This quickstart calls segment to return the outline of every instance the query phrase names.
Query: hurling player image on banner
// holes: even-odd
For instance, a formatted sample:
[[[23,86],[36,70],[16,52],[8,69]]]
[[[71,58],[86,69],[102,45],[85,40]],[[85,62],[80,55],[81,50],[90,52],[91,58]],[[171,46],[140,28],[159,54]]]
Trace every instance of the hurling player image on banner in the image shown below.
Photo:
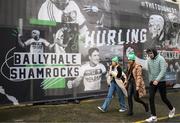
[[[178,15],[172,13],[168,13],[167,16],[167,17],[169,21],[168,26],[169,24],[169,28],[167,28],[167,37],[164,43],[163,44],[163,48],[168,49],[170,49],[175,48],[180,49],[180,28],[178,23],[179,19],[178,20]]]
[[[20,46],[24,48],[24,47],[29,46],[30,46],[30,53],[43,53],[44,51],[44,46],[48,47],[50,51],[53,47],[54,47],[55,43],[51,44],[46,40],[42,38],[40,38],[40,31],[38,30],[32,30],[31,35],[33,37],[24,42],[22,40],[22,36],[20,33],[18,36],[18,42]]]
[[[164,39],[164,26],[165,24],[164,19],[161,15],[157,15],[153,14],[155,15],[150,15],[148,23],[148,26],[150,38],[148,42],[145,43],[146,47],[151,47],[155,46],[159,48],[161,48],[162,44],[162,42]]]
[[[80,69],[80,73],[79,77],[76,78],[76,79],[68,81],[67,86],[69,88],[71,88],[79,86],[82,81],[84,86],[84,91],[92,91],[99,90],[101,89],[101,85],[102,75],[106,73],[106,69],[104,65],[101,63],[100,62],[99,49],[97,48],[90,48],[88,52],[88,54],[89,62],[86,63],[82,65]]]
[[[110,13],[110,9],[111,9],[110,5],[110,1],[108,0],[90,0],[82,1],[82,0],[79,2],[83,2],[83,8],[82,10],[86,12],[86,17],[88,18],[87,20],[90,25],[92,24],[96,25],[93,27],[98,28],[103,28],[107,26],[108,26],[107,24],[107,20],[109,24],[111,22],[110,17],[108,20],[107,17],[107,13]]]
[[[178,48],[179,40],[179,29],[177,25],[178,24],[173,23],[173,22],[176,17],[177,16],[172,16],[171,14],[167,14],[167,16],[164,16],[156,14],[153,14],[149,16],[148,26],[150,37],[149,41],[145,44],[147,49],[149,47],[163,48],[167,49],[172,48]]]
[[[41,20],[47,20],[59,22],[68,23],[77,23],[79,26],[79,30],[81,34],[87,30],[87,26],[85,24],[85,18],[82,14],[77,4],[72,0],[46,0],[41,6],[38,13],[38,19]]]
[[[54,35],[55,48],[54,46],[55,53],[69,53],[74,52],[72,53],[78,52],[78,25],[76,24],[64,24],[66,23],[60,25],[63,25],[60,27],[59,28],[56,32],[55,37]]]

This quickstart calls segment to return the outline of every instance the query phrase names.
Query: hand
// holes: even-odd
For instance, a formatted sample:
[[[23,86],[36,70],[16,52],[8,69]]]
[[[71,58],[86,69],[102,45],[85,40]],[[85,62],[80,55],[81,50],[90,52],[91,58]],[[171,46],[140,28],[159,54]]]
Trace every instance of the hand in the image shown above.
[[[158,83],[158,81],[156,79],[154,82],[153,80],[153,85],[157,85]]]
[[[67,86],[70,90],[73,86],[73,81],[71,80],[70,79],[67,83]]]
[[[139,87],[136,87],[136,91],[140,90],[139,89]]]
[[[127,84],[127,81],[125,79],[124,84]]]
[[[127,81],[124,81],[124,85],[127,85]]]
[[[99,27],[103,27],[103,25],[102,21],[99,20],[96,22]]]
[[[65,49],[68,45],[67,44],[63,44],[63,46]]]
[[[21,38],[22,38],[22,34],[18,34],[18,37]]]
[[[83,9],[84,11],[88,12],[92,12],[97,13],[99,10],[97,6],[85,5]]]

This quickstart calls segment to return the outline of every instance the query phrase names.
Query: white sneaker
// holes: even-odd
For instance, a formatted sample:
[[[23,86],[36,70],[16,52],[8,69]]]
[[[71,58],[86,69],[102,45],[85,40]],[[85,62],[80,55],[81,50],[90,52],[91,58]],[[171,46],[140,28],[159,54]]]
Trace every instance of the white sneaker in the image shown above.
[[[174,108],[170,111],[168,116],[170,117],[168,118],[173,118],[175,114],[175,108],[173,107]]]
[[[104,108],[103,110],[99,105],[98,108],[98,109],[103,112],[105,112]]]
[[[152,116],[150,117],[144,121],[148,122],[157,122],[157,117],[156,116]]]
[[[124,112],[128,109],[119,109],[119,112]]]

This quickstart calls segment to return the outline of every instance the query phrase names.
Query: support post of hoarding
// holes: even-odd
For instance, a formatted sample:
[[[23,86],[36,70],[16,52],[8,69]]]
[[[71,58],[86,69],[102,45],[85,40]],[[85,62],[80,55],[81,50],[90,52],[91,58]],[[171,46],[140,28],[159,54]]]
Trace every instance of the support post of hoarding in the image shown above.
[[[18,30],[20,35],[23,35],[23,18],[19,18],[19,26]]]
[[[78,104],[79,102],[79,100],[77,98],[77,87],[74,87],[73,89],[73,93],[74,103]]]
[[[30,100],[33,101],[33,80],[31,80],[30,83]]]

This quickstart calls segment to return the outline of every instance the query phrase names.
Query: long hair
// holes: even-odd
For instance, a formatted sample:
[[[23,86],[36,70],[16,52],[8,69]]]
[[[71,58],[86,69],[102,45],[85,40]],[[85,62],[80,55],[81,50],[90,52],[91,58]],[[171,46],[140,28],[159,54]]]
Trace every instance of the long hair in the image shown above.
[[[119,63],[116,63],[116,66],[114,66],[111,65],[112,69],[114,69],[116,67],[116,68],[118,72],[117,76],[115,77],[120,78],[121,78],[122,74],[122,69]]]
[[[132,69],[133,71],[135,61],[133,61],[133,62],[130,66],[126,74],[127,78],[128,79],[129,79],[131,74],[132,74]]]

